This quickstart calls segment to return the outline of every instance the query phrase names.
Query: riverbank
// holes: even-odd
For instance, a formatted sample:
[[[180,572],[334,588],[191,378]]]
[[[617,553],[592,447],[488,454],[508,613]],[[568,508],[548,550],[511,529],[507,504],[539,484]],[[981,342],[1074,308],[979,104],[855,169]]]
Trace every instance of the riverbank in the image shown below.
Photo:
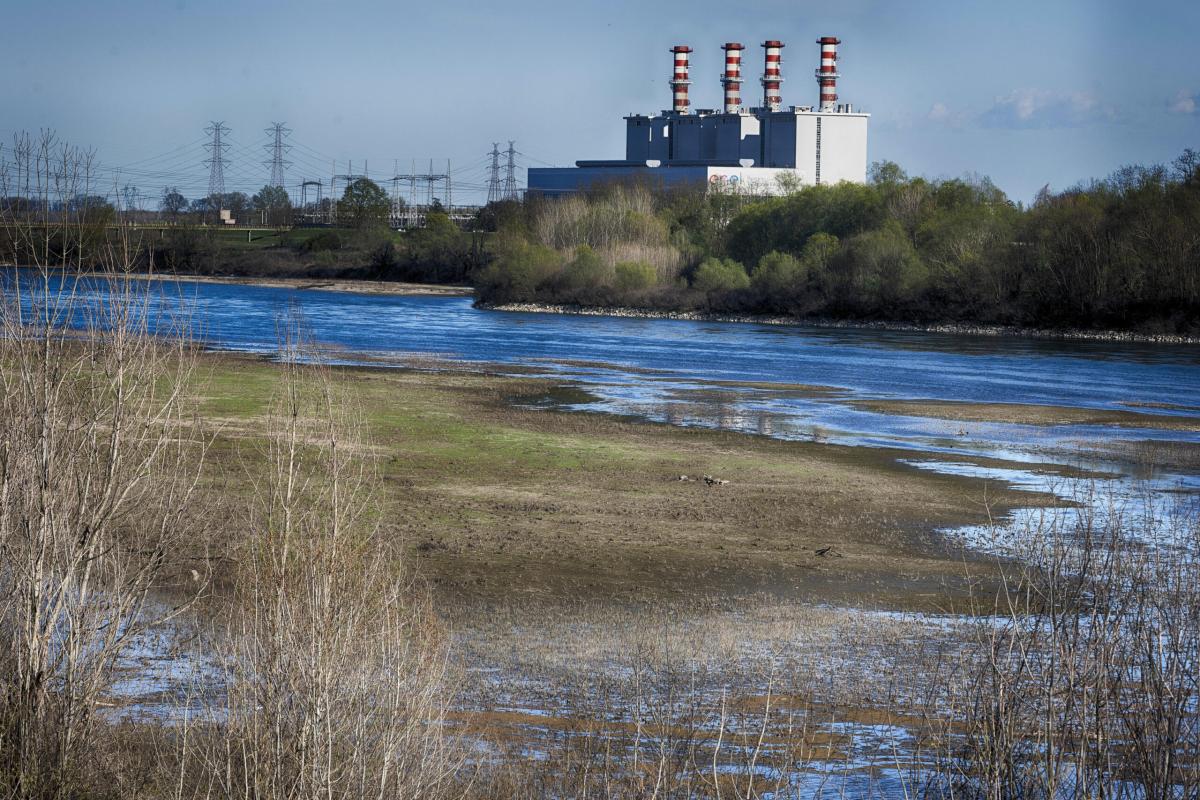
[[[473,287],[445,285],[350,279],[285,278],[267,278],[236,276],[216,276],[181,274],[161,274],[134,274],[134,278],[150,281],[171,281],[185,283],[201,283],[301,290],[329,291],[373,295],[418,296],[472,296]]]
[[[559,314],[645,319],[664,319],[709,322],[725,322],[815,328],[931,333],[958,335],[1085,341],[1166,344],[1200,344],[1200,337],[1111,330],[1054,329],[962,323],[940,323],[920,324],[882,321],[850,320],[763,315],[736,315],[689,311],[667,311],[622,307],[591,307],[530,303],[512,303],[496,304],[476,303],[477,307],[488,310],[507,312]]]
[[[380,510],[441,599],[459,604],[525,601],[552,605],[670,603],[765,595],[809,602],[901,609],[946,609],[966,598],[968,573],[987,575],[996,566],[990,558],[957,549],[939,531],[964,525],[982,524],[1016,506],[1054,504],[1054,497],[1016,491],[994,481],[938,474],[902,462],[920,456],[908,451],[850,447],[632,421],[610,415],[546,410],[537,400],[563,388],[561,380],[473,370],[381,368],[338,368],[337,386],[362,412],[385,487]],[[206,356],[205,418],[221,427],[214,470],[227,475],[244,468],[237,455],[261,448],[268,400],[284,374],[281,367],[253,357],[214,353]]]

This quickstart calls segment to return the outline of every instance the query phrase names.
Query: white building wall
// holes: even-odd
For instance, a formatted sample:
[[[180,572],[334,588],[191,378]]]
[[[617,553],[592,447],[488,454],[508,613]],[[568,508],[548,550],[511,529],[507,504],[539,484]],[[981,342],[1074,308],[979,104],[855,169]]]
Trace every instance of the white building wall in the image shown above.
[[[861,183],[866,183],[868,165],[867,142],[868,114],[822,114],[821,184],[835,184],[843,181]]]
[[[820,182],[826,185],[843,181],[865,182],[867,165],[867,131],[869,114],[825,112],[792,109],[794,110],[769,114],[765,120],[766,154],[764,167],[792,167],[805,173],[810,183],[817,183],[818,121],[820,129]]]

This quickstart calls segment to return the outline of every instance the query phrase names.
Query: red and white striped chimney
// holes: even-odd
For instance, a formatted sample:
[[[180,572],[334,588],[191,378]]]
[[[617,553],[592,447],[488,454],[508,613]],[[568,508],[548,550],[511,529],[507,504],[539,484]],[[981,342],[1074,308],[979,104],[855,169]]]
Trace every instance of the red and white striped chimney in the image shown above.
[[[722,48],[725,52],[725,71],[721,82],[724,87],[724,113],[739,113],[741,106],[741,85],[743,81],[741,69],[743,45],[739,43],[726,43]]]
[[[689,46],[679,45],[673,48],[674,60],[674,67],[673,76],[670,84],[672,88],[673,98],[672,110],[677,113],[684,114],[689,112],[690,105],[689,101],[690,73],[690,53],[694,52]]]
[[[781,71],[782,57],[781,53],[784,43],[776,40],[770,40],[762,44],[765,54],[765,64],[764,73],[761,79],[764,91],[764,108],[770,111],[779,111],[782,106],[781,84],[783,80]]]
[[[837,80],[840,76],[836,69],[837,55],[837,47],[841,42],[837,37],[827,36],[816,41],[821,45],[821,57],[820,66],[816,73],[816,77],[820,87],[820,111],[834,111],[838,97],[836,88]]]

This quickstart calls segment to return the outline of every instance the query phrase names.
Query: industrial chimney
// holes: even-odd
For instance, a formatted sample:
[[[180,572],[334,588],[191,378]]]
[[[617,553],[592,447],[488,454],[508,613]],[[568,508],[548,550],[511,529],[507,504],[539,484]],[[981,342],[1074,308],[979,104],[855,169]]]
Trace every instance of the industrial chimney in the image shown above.
[[[674,67],[673,76],[670,84],[672,88],[673,98],[672,110],[676,113],[685,114],[689,113],[689,89],[691,82],[689,77],[690,73],[689,54],[693,52],[692,48],[682,45],[673,47],[674,59]]]
[[[741,107],[741,85],[743,81],[741,70],[742,53],[744,46],[739,43],[726,43],[722,48],[725,52],[725,71],[721,82],[724,87],[724,111],[728,114],[735,114],[739,112]]]
[[[837,47],[841,42],[837,37],[827,36],[816,41],[821,45],[821,57],[820,66],[816,73],[816,77],[820,87],[820,103],[819,110],[823,112],[834,112],[838,95],[836,89],[837,80],[840,76],[836,69],[837,53]]]
[[[784,42],[773,40],[762,43],[765,54],[765,67],[762,82],[764,93],[764,108],[768,111],[780,111],[782,106],[781,85],[783,79],[781,73],[781,51],[784,46]]]

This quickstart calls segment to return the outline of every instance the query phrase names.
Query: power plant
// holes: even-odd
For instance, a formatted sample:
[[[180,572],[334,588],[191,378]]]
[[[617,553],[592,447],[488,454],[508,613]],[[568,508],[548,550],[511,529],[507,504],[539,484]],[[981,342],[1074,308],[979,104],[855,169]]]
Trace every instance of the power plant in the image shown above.
[[[783,99],[782,41],[774,40],[763,42],[762,106],[747,108],[742,105],[742,43],[724,43],[724,69],[722,74],[723,104],[721,109],[691,109],[691,47],[681,44],[671,49],[674,59],[671,81],[672,107],[655,116],[633,115],[626,117],[626,159],[578,161],[575,168],[529,168],[528,191],[550,196],[578,192],[598,184],[631,179],[645,180],[663,188],[698,184],[763,194],[782,194],[787,186],[865,182],[867,167],[867,128],[870,115],[837,100],[839,38],[828,36],[818,39],[821,60],[814,74],[819,87],[818,105],[784,107]]]

